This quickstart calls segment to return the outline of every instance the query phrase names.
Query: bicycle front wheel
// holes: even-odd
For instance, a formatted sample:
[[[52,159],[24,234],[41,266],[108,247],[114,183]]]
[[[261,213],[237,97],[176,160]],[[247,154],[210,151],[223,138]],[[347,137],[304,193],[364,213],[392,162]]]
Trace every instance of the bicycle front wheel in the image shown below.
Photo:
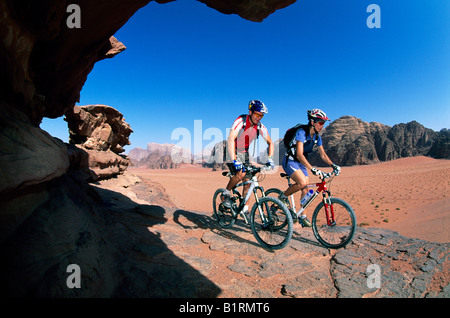
[[[265,247],[276,250],[285,247],[291,239],[293,232],[293,223],[291,215],[285,204],[282,203],[279,199],[272,197],[263,197],[256,203],[252,207],[250,218],[251,227],[253,234],[259,243]]]
[[[353,210],[349,204],[343,200],[336,198],[331,198],[331,205],[325,206],[324,201],[320,202],[314,211],[312,218],[312,227],[314,235],[319,242],[326,247],[336,249],[346,246],[352,239],[356,229],[356,218]]]
[[[288,209],[291,213],[292,219],[294,223],[297,219],[297,215],[292,207],[288,199],[287,202],[284,202],[281,198],[284,192],[279,189],[275,188],[271,188],[265,192],[265,196],[271,196],[276,198],[285,203]],[[287,224],[285,224],[281,226],[285,226]]]

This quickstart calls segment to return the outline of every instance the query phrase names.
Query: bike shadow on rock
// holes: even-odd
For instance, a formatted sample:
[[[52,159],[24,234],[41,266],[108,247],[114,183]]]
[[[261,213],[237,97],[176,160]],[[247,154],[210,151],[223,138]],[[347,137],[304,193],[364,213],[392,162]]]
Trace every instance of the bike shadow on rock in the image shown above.
[[[233,242],[239,244],[246,244],[252,247],[256,247],[264,250],[270,253],[274,253],[275,251],[265,247],[258,243],[254,237],[249,225],[242,219],[238,218],[235,224],[229,229],[222,228],[217,222],[214,216],[215,215],[209,216],[203,213],[183,210],[178,210],[174,212],[173,217],[174,222],[186,230],[195,230],[197,229],[208,230],[222,238],[230,241],[230,245],[233,245]],[[317,241],[314,236],[311,229],[303,229],[301,228],[296,230],[294,225],[294,232],[291,240],[286,247],[290,246],[297,250],[315,250],[317,249],[324,253],[327,253],[328,249],[326,248]],[[226,249],[229,244],[222,242],[223,243],[211,240],[213,242],[204,242],[218,246],[222,246]],[[182,221],[184,217],[187,221]]]
[[[299,230],[296,230],[294,225],[294,231],[293,235],[291,239],[291,242],[300,242],[298,243],[309,245],[313,247],[319,247],[324,249],[327,250],[327,248],[325,247],[316,240],[315,237],[310,228],[304,229],[300,228]]]
[[[198,229],[209,230],[220,237],[239,244],[246,244],[264,249],[272,253],[272,250],[264,248],[257,242],[253,235],[249,225],[245,223],[245,221],[241,219],[237,219],[235,224],[231,228],[225,229],[220,226],[214,216],[210,216],[200,213],[196,213],[191,211],[181,210],[174,211],[173,219],[175,223],[186,229]],[[180,216],[186,218],[191,225],[182,223],[182,219]],[[193,223],[196,226],[192,226]]]

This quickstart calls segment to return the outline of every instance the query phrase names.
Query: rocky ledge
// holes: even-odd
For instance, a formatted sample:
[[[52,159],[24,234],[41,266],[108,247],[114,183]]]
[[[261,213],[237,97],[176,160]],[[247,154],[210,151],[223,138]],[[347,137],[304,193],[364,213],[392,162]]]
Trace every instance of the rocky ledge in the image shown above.
[[[117,178],[89,185],[79,180],[76,174],[68,174],[51,182],[46,189],[37,189],[33,195],[40,198],[41,202],[15,233],[2,243],[2,261],[0,265],[1,278],[2,296],[65,297],[277,297],[283,298],[302,297],[338,298],[343,297],[450,297],[450,244],[434,243],[402,236],[395,232],[374,228],[358,228],[353,241],[345,249],[327,250],[316,241],[310,229],[302,229],[297,225],[293,238],[286,248],[276,251],[266,250],[259,245],[246,224],[239,221],[230,229],[226,230],[219,227],[210,212],[187,211],[173,207],[164,190],[154,184],[149,185],[127,172]],[[69,288],[67,267],[76,263],[81,269],[81,288]]]
[[[126,262],[130,269],[124,276],[132,276],[116,290],[117,295],[135,297],[269,297],[294,298],[301,297],[342,298],[386,297],[397,298],[450,297],[450,244],[435,243],[405,237],[394,231],[376,228],[358,228],[352,243],[343,249],[329,250],[319,244],[310,229],[303,229],[297,225],[293,238],[286,248],[276,251],[266,250],[259,245],[253,236],[249,227],[242,221],[238,221],[234,227],[226,230],[219,227],[211,212],[197,212],[165,207],[139,204],[124,199],[116,187],[113,196],[108,199],[110,210],[131,238],[127,243],[128,256]],[[140,200],[155,200],[155,193],[138,179],[133,179],[133,185],[125,187],[134,190]],[[138,233],[138,227],[148,235],[140,237],[130,233]],[[148,222],[156,219],[162,221],[147,227]],[[107,185],[100,191],[106,191]],[[198,280],[192,280],[193,274]]]
[[[375,228],[359,228],[352,243],[344,249],[334,251],[326,249],[317,243],[311,231],[298,227],[291,242],[285,249],[277,251],[269,251],[260,247],[252,235],[250,229],[242,223],[229,230],[219,229],[211,217],[191,212],[178,210],[167,212],[168,222],[163,226],[172,230],[163,232],[162,239],[173,252],[215,283],[221,289],[219,297],[300,297],[343,298],[388,297],[397,298],[450,297],[450,261],[449,244],[432,243],[417,239],[403,237],[396,232]],[[202,254],[206,249],[208,254]]]

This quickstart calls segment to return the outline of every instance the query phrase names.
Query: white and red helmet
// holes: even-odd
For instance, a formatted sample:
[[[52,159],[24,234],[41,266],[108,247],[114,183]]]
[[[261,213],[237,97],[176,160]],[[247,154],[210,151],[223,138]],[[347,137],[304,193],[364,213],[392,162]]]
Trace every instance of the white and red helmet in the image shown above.
[[[321,121],[330,121],[330,120],[327,116],[322,110],[318,109],[307,110],[308,120]]]

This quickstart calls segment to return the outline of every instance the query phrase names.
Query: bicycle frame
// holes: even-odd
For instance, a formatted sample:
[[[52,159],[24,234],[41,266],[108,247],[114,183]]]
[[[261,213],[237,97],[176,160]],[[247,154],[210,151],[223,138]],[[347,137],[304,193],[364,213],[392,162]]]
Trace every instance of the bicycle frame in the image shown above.
[[[271,196],[267,196],[263,188],[259,183],[262,180],[256,175],[266,170],[273,169],[268,165],[259,167],[251,166],[245,168],[247,178],[242,180],[231,189],[231,195],[223,194],[227,189],[220,188],[216,190],[213,196],[213,203],[214,215],[222,228],[231,228],[239,217],[241,215],[251,230],[257,241],[266,248],[273,249],[280,249],[286,246],[290,240],[293,234],[293,222],[291,214],[285,204],[280,200]],[[248,212],[244,211],[244,207],[248,204],[253,192],[255,200]],[[222,175],[232,178],[234,174],[231,172],[222,172]],[[246,187],[242,196],[238,187]],[[235,181],[235,179],[228,182]]]
[[[259,202],[259,198],[256,190],[260,190],[262,194],[263,197],[264,195],[264,191],[263,187],[259,186],[256,176],[249,180],[236,185],[234,189],[232,190],[238,192],[236,188],[249,184],[251,184],[245,196],[243,201],[241,203],[238,208],[238,212],[240,212],[248,201],[249,200],[252,193],[254,194],[255,200],[258,204]]]
[[[327,187],[326,182],[324,177],[321,182],[317,183],[313,183],[307,184],[306,188],[313,188],[317,187],[317,188],[313,195],[296,213],[298,217],[314,200],[321,192],[323,196],[324,208],[325,206],[327,225],[331,226],[336,224],[334,217],[334,211],[333,206],[331,203],[331,194]],[[296,211],[294,195],[291,193],[290,197],[292,208]],[[290,177],[288,177],[288,185],[291,186]]]
[[[242,200],[240,204],[237,208],[235,218],[237,218],[239,214],[243,214],[242,215],[247,224],[249,224],[250,223],[245,214],[246,213],[242,213],[244,207],[249,200],[252,193],[254,194],[255,200],[258,205],[259,211],[261,218],[265,220],[266,221],[264,216],[259,206],[259,199],[257,191],[261,191],[261,197],[265,196],[264,190],[262,186],[260,186],[257,178],[255,173],[250,180],[242,182],[238,184],[233,188],[233,192],[237,194],[241,197],[241,196],[237,188],[245,185],[250,184],[250,187],[245,195],[244,199]],[[246,168],[249,169],[249,167]]]

